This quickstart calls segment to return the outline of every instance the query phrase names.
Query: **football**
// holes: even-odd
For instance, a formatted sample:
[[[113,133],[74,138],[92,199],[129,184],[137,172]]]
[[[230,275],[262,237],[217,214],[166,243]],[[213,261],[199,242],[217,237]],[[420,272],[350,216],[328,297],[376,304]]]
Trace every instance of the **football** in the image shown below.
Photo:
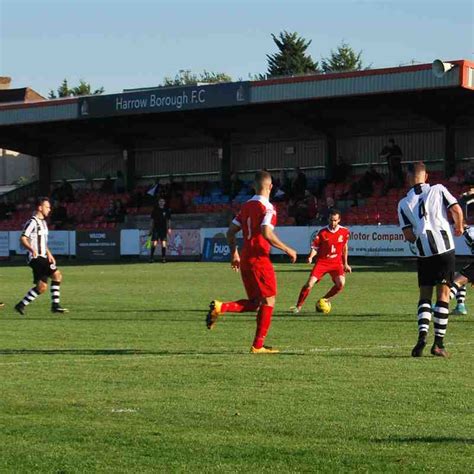
[[[331,311],[331,303],[328,299],[320,298],[316,303],[316,311],[320,313],[327,314]]]

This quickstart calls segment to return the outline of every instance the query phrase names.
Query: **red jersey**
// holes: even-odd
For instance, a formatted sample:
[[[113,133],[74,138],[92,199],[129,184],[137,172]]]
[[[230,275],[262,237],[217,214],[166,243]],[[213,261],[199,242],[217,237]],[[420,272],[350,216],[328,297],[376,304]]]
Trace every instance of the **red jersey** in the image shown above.
[[[239,214],[234,218],[233,223],[242,229],[244,244],[241,254],[242,260],[250,260],[260,257],[269,257],[271,245],[262,235],[262,226],[267,225],[274,229],[277,219],[276,212],[272,204],[264,196],[258,195],[254,195],[250,200],[243,204]]]
[[[350,233],[349,229],[339,226],[334,230],[330,230],[328,226],[320,230],[310,246],[317,251],[317,262],[323,261],[326,262],[333,262],[338,264],[342,263],[342,252],[349,239]]]

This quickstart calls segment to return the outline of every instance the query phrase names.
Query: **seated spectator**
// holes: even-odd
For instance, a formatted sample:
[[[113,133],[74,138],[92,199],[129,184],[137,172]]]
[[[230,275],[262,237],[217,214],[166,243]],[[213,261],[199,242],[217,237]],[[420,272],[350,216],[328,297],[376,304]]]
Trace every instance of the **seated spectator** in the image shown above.
[[[112,194],[114,191],[114,183],[110,175],[107,175],[101,186],[100,191],[105,194]]]
[[[318,201],[317,197],[308,191],[306,191],[305,196],[306,194],[305,200],[306,198],[308,213],[308,218],[311,222],[312,221],[316,219],[318,214]]]
[[[9,203],[7,198],[5,196],[0,204],[0,220],[3,220],[10,219],[15,210],[15,207],[11,204]]]
[[[464,181],[465,184],[470,184],[470,185],[474,184],[474,166],[471,165],[465,172]]]
[[[105,215],[105,217],[107,222],[116,222],[116,208],[115,203],[112,199],[111,201],[110,199],[108,208]]]
[[[300,199],[296,200],[295,198],[291,198],[289,202],[288,211],[288,216],[295,218],[295,224],[298,226],[308,225],[309,221],[308,211],[308,207],[307,203],[304,199]]]
[[[230,198],[231,200],[235,198],[239,193],[242,189],[244,184],[243,182],[239,177],[237,172],[233,172],[231,176],[230,185]]]
[[[66,228],[70,221],[68,217],[67,208],[63,204],[56,200],[53,202],[51,218],[51,223],[58,229]]]
[[[278,181],[279,189],[288,196],[290,195],[291,189],[291,183],[288,177],[287,172],[286,170],[282,169],[280,172]]]
[[[72,185],[65,179],[63,179],[61,185],[59,186],[53,191],[52,196],[53,200],[57,200],[61,202],[74,202],[74,191]]]
[[[211,183],[208,181],[202,181],[200,184],[200,196],[203,197],[209,197],[211,192]]]
[[[353,183],[350,190],[349,195],[353,200],[356,206],[359,198],[366,198],[372,196],[374,189],[374,185],[378,183],[383,183],[383,178],[376,170],[372,164],[364,175],[357,181]]]
[[[121,200],[117,199],[116,201],[115,199],[115,222],[119,223],[123,223],[125,221],[125,217],[127,213],[126,209]]]
[[[296,175],[293,180],[292,185],[291,192],[293,197],[297,198],[303,198],[305,192],[307,188],[307,179],[305,174],[299,167],[295,168]]]
[[[125,180],[122,171],[118,170],[117,172],[117,176],[114,183],[114,192],[118,194],[121,194],[125,192]]]
[[[351,174],[352,168],[349,164],[345,162],[344,158],[342,156],[338,156],[336,166],[334,167],[333,174],[331,181],[337,183],[344,183],[348,179]]]

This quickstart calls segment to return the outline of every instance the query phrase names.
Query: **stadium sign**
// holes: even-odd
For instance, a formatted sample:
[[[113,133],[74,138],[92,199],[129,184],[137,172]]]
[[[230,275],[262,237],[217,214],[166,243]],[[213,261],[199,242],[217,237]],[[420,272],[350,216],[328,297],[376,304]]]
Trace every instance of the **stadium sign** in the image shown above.
[[[78,231],[76,234],[76,254],[77,258],[87,260],[118,260],[120,257],[120,233],[117,231]]]
[[[9,232],[5,231],[1,231],[3,232],[0,232],[0,257],[8,257],[10,252],[9,249]]]
[[[238,82],[236,83],[225,83],[210,85],[147,89],[119,94],[91,96],[80,98],[78,113],[81,118],[122,115],[192,110],[243,105],[249,102],[250,87],[248,82]]]
[[[202,259],[203,261],[222,262],[230,262],[230,248],[225,238],[206,238],[204,242],[203,248]],[[240,249],[242,247],[243,239],[237,239],[237,244]]]

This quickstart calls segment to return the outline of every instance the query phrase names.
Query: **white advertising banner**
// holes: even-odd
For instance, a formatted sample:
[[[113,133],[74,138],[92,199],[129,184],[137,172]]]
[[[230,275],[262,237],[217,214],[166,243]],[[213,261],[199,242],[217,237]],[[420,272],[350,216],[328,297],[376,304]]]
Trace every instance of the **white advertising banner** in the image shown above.
[[[53,255],[70,255],[70,250],[69,231],[50,231],[48,237],[48,247]]]
[[[403,233],[399,227],[394,225],[354,226],[349,227],[351,233],[348,245],[349,251],[349,256],[378,257],[412,257],[416,256],[416,251],[414,246],[404,241]],[[282,227],[276,227],[276,233],[280,238],[284,242],[295,249],[298,254],[309,254],[311,243],[317,233],[322,227]],[[207,229],[201,229],[201,240],[203,243],[205,238],[214,238],[225,237],[226,228],[211,228]],[[461,256],[471,254],[463,238],[459,237],[455,238],[456,250],[456,254]],[[283,254],[280,250],[272,249],[272,254]]]
[[[10,250],[14,252],[18,255],[24,255],[27,253],[25,248],[21,245],[19,240],[22,233],[22,231],[10,231],[9,234],[9,242]]]
[[[9,255],[9,232],[7,231],[1,231],[0,234],[0,257],[8,257]]]
[[[120,255],[140,255],[140,234],[139,236],[140,231],[137,229],[124,229],[126,230],[121,230],[120,235]]]

